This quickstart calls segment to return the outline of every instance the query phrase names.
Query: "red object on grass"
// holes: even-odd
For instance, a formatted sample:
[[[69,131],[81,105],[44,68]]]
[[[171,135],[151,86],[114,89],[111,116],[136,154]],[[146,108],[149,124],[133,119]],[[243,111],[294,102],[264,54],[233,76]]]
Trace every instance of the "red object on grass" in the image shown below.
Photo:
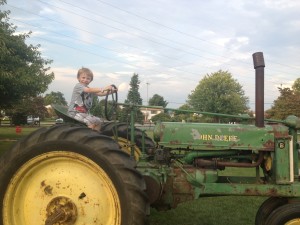
[[[16,126],[16,129],[15,130],[17,134],[20,134],[22,132],[22,128],[20,126]]]

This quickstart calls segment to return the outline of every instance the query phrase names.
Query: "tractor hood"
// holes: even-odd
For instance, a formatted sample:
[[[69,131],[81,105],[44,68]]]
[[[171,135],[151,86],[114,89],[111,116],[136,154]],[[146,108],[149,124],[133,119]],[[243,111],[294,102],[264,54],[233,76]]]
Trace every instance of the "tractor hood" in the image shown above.
[[[157,124],[154,130],[154,140],[160,144],[161,146],[173,148],[183,148],[193,150],[225,150],[229,149],[236,150],[255,150],[274,151],[274,147],[275,139],[280,137],[285,138],[289,137],[288,127],[281,125],[267,125],[264,127],[257,127],[253,125],[235,124],[221,124],[199,123],[185,123],[163,122]]]

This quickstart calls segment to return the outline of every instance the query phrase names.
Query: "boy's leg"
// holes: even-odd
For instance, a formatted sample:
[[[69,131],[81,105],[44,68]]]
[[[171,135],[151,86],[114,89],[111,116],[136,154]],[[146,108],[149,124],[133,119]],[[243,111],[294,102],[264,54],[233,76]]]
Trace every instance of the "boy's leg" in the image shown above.
[[[94,116],[93,117],[94,121],[93,121],[95,126],[94,127],[95,130],[100,131],[102,123],[103,123],[103,119],[102,121],[101,118]]]
[[[86,118],[88,114],[84,113],[76,113],[74,117],[73,118],[79,121],[85,123],[88,127],[89,125],[86,120]]]
[[[99,128],[97,127],[96,126],[95,121],[96,121],[93,117],[95,116],[92,116],[86,113],[75,113],[77,114],[73,117],[77,120],[83,122],[90,128],[94,130],[100,131],[100,126]]]
[[[100,131],[101,127],[101,124],[96,124],[94,127],[95,130]]]
[[[85,117],[86,122],[91,129],[98,131],[100,131],[101,126],[102,122],[102,120],[98,117],[91,115],[87,115],[86,119]]]
[[[94,130],[95,130],[95,128],[94,124],[90,124],[89,126],[88,124],[88,127]]]

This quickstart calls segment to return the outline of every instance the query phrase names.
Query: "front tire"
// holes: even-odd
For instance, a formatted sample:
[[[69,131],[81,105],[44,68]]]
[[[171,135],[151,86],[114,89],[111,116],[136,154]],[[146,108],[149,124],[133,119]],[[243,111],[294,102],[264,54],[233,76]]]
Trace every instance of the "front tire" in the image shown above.
[[[117,143],[109,137],[101,135],[88,128],[66,125],[59,125],[47,129],[43,128],[38,130],[16,144],[11,150],[4,153],[0,160],[0,208],[1,212],[0,219],[0,225],[26,225],[79,224],[128,225],[144,225],[148,204],[145,192],[145,184],[142,176],[135,168],[135,162],[125,153],[120,150]]]
[[[299,225],[300,223],[300,204],[298,203],[292,203],[284,205],[280,207],[279,207],[271,213],[266,222],[266,225],[284,225],[282,224],[289,225]]]
[[[128,124],[120,122],[114,123],[116,122],[108,122],[101,127],[101,131],[100,132],[105,135],[110,136],[118,142],[121,149],[125,152],[130,155],[131,153],[131,129],[129,125],[128,127]],[[138,161],[142,154],[143,136],[143,131],[135,127],[134,132],[134,158],[137,162]],[[147,136],[147,134],[144,134],[144,142],[145,152],[149,155],[153,155],[155,150],[155,144],[152,139]]]
[[[258,210],[256,216],[255,221],[255,225],[264,225],[269,215],[277,208],[288,203],[288,199],[286,198],[274,197],[270,197],[264,201]]]

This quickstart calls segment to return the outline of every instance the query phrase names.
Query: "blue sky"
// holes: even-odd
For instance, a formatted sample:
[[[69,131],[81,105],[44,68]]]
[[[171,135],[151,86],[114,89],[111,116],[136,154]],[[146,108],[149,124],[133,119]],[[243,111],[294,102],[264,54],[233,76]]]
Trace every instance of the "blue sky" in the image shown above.
[[[69,102],[72,90],[77,81],[76,76],[77,70],[83,66],[92,69],[95,77],[90,86],[102,87],[112,83],[119,87],[119,99],[122,103],[127,97],[130,80],[134,72],[140,75],[140,93],[143,100],[143,104],[147,104],[147,100],[155,94],[163,96],[165,100],[169,102],[168,107],[177,108],[185,103],[188,96],[195,88],[205,75],[222,70],[229,71],[242,86],[246,96],[250,98],[250,107],[254,110],[255,92],[255,72],[253,68],[252,54],[259,51],[264,52],[265,62],[265,109],[270,108],[273,102],[279,95],[278,87],[290,87],[296,79],[300,77],[300,1],[276,0],[214,0],[210,1],[200,0],[87,0],[83,1],[65,0],[8,0],[4,8],[10,10],[10,22],[18,26],[17,32],[24,32],[33,31],[27,42],[34,45],[41,44],[40,50],[44,58],[52,59],[51,69],[55,74],[55,79],[49,87],[49,91],[61,91]]]

